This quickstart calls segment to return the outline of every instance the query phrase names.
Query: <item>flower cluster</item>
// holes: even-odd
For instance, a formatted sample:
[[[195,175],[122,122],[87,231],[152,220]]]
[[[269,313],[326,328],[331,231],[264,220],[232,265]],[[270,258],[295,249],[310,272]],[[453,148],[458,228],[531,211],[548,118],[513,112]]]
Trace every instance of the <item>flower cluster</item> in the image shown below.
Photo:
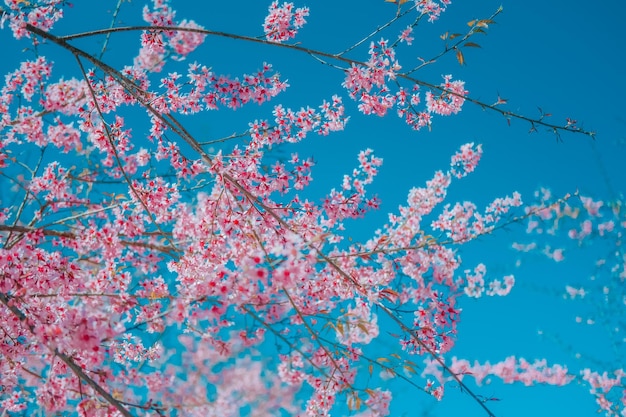
[[[370,115],[385,116],[390,109],[396,107],[398,117],[403,118],[408,125],[417,131],[425,126],[430,126],[432,114],[447,116],[458,113],[461,109],[468,93],[464,88],[464,82],[457,80],[453,81],[451,75],[444,76],[444,82],[436,90],[436,94],[431,91],[426,92],[426,110],[420,110],[416,107],[422,102],[418,92],[419,87],[416,83],[410,93],[400,86],[395,93],[388,83],[395,80],[401,67],[396,58],[396,52],[394,47],[388,45],[387,41],[383,39],[376,43],[371,43],[369,52],[370,56],[367,62],[363,65],[352,64],[346,72],[346,77],[342,85],[347,89],[351,98],[359,102],[358,108],[363,114]],[[400,38],[406,41],[410,40],[409,31]]]
[[[183,20],[176,23],[175,12],[169,5],[169,0],[153,0],[153,7],[152,11],[147,5],[143,9],[143,19],[152,26],[180,27],[188,30],[163,30],[157,29],[149,31],[144,31],[141,37],[141,49],[135,60],[135,67],[148,71],[159,72],[165,64],[168,55],[175,60],[182,60],[203,43],[206,35],[200,31],[204,28],[193,21]]]
[[[252,140],[248,148],[255,149],[275,145],[285,142],[297,143],[305,138],[309,132],[315,132],[321,135],[327,135],[331,132],[343,130],[348,119],[344,114],[345,110],[340,97],[334,95],[331,102],[324,101],[319,107],[319,111],[310,107],[298,109],[297,111],[278,105],[273,108],[274,124],[270,125],[266,120],[250,122],[250,135]]]
[[[574,380],[574,376],[568,373],[568,368],[557,364],[548,367],[546,360],[536,360],[532,363],[527,361],[523,358],[518,358],[511,356],[498,363],[492,364],[488,362],[482,364],[475,362],[472,366],[468,360],[453,358],[449,367],[454,374],[461,379],[467,376],[471,376],[480,385],[490,375],[498,377],[505,383],[521,382],[525,385],[532,385],[538,383],[542,383],[559,386],[568,384]],[[454,379],[450,376],[443,378],[441,373],[433,372],[442,380],[451,380]],[[432,372],[429,370],[424,372]]]
[[[12,31],[15,38],[17,39],[30,36],[30,32],[24,27],[29,24],[44,30],[50,30],[57,21],[63,18],[63,11],[61,7],[68,3],[63,0],[35,0],[31,2],[22,0],[4,0],[10,10],[6,11],[0,7],[0,28],[2,28],[7,19],[9,22],[9,26]]]
[[[417,11],[422,14],[428,16],[428,21],[432,22],[436,21],[440,16],[446,10],[447,6],[451,4],[451,0],[440,0],[439,2],[431,0],[418,0],[414,3],[416,3]]]
[[[470,297],[479,298],[484,293],[489,296],[499,295],[500,296],[506,296],[511,290],[515,282],[515,278],[511,275],[504,277],[503,282],[497,279],[490,282],[487,290],[485,290],[485,286],[484,277],[486,273],[486,268],[484,264],[479,264],[473,271],[467,270],[465,272],[465,280],[467,283],[464,289],[465,294]]]
[[[380,116],[384,116],[389,108],[393,107],[395,103],[395,98],[390,92],[387,82],[389,80],[394,80],[397,71],[401,68],[395,57],[395,49],[389,46],[386,40],[382,39],[377,43],[371,42],[369,53],[370,57],[365,66],[361,66],[353,64],[346,74],[346,78],[342,85],[348,90],[350,97],[359,101],[359,110],[365,114],[374,114]]]
[[[354,218],[362,216],[368,210],[377,208],[379,203],[377,197],[369,198],[366,197],[366,193],[365,186],[372,183],[373,179],[378,172],[377,167],[382,166],[382,159],[375,157],[371,148],[359,153],[359,169],[355,169],[351,175],[344,175],[342,186],[341,190],[332,189],[328,196],[325,199],[323,206],[330,225],[334,226],[338,222],[340,222],[347,218]]]
[[[293,3],[284,2],[281,6],[277,0],[276,0],[271,3],[269,9],[269,13],[266,17],[263,26],[264,31],[267,40],[280,43],[296,37],[297,31],[306,23],[305,17],[309,15],[309,11],[308,7],[304,7],[295,9]]]
[[[409,26],[407,28],[402,31],[398,38],[400,42],[404,42],[408,45],[411,45],[414,39],[412,35],[413,31],[413,27]]]
[[[582,379],[591,386],[590,393],[596,397],[596,401],[599,407],[598,413],[604,411],[607,416],[616,417],[626,414],[626,390],[623,389],[626,375],[622,369],[615,370],[612,377],[606,372],[600,374],[587,368],[582,371]],[[623,412],[618,412],[621,407]]]
[[[206,110],[216,110],[221,106],[232,109],[237,109],[249,103],[262,104],[276,96],[287,88],[287,84],[280,80],[278,73],[272,73],[272,64],[264,63],[261,69],[253,74],[244,74],[242,79],[229,77],[216,74],[207,67],[193,63],[188,66],[187,81],[181,83],[182,75],[177,73],[171,73],[166,77],[162,78],[160,87],[164,89],[162,93],[154,95],[151,101],[153,107],[158,111],[164,113],[171,113],[191,114]]]
[[[446,116],[458,113],[461,109],[465,101],[465,97],[469,93],[464,88],[464,82],[459,80],[453,81],[451,75],[444,76],[444,81],[441,85],[441,92],[436,95],[430,91],[426,93],[426,106],[429,113],[434,113],[440,115]]]

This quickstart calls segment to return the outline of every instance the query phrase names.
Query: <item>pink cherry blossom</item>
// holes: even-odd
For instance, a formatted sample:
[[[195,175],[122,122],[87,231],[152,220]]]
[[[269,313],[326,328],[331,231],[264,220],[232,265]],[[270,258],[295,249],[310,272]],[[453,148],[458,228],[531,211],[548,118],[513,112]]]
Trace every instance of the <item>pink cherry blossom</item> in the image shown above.
[[[408,27],[402,31],[398,38],[401,42],[406,42],[407,45],[411,45],[414,39],[411,35],[412,35],[414,29],[410,26]]]
[[[267,39],[274,42],[283,42],[295,37],[298,29],[304,26],[306,22],[305,17],[309,15],[309,11],[308,7],[298,8],[294,9],[294,3],[284,2],[281,6],[277,0],[276,0],[271,3],[269,9],[269,13],[266,17],[263,27]]]
[[[464,97],[469,93],[464,88],[464,82],[460,81],[452,81],[452,76],[447,74],[444,78],[444,82],[441,84],[442,92],[438,94],[434,94],[431,92],[426,92],[426,105],[429,112],[445,116],[458,113],[461,109],[465,101]]]
[[[260,37],[212,31],[189,19],[180,18],[168,0],[153,0],[141,10],[145,25],[78,34],[82,38],[128,34],[138,45],[134,55],[88,55],[77,37],[59,35],[54,27],[69,2],[6,0],[0,12],[16,39],[25,38],[37,56],[11,67],[0,90],[0,170],[6,182],[0,213],[0,408],[8,413],[75,414],[82,416],[144,415],[333,415],[347,406],[357,416],[390,416],[392,396],[384,381],[400,377],[441,401],[447,385],[473,377],[479,385],[491,376],[509,383],[565,385],[575,380],[588,384],[599,407],[610,416],[618,405],[624,372],[584,369],[578,374],[563,366],[511,357],[492,365],[448,357],[456,343],[463,304],[471,298],[508,295],[520,276],[506,273],[493,278],[484,263],[469,264],[460,257],[465,244],[525,221],[528,242],[514,242],[514,249],[567,263],[573,250],[599,238],[613,245],[595,265],[602,287],[577,283],[565,284],[565,298],[572,302],[604,300],[620,318],[626,270],[620,238],[626,223],[618,205],[576,194],[556,201],[548,189],[537,191],[535,203],[524,205],[518,192],[488,200],[484,208],[469,200],[454,201],[449,187],[476,170],[484,150],[480,144],[464,143],[446,166],[407,192],[407,200],[366,238],[353,238],[352,225],[382,204],[372,192],[375,178],[385,170],[382,158],[364,145],[352,165],[327,188],[315,188],[321,176],[315,158],[298,145],[315,134],[325,136],[348,129],[351,111],[382,117],[394,113],[414,130],[432,126],[434,118],[458,114],[469,97],[464,82],[447,75],[439,86],[416,78],[401,65],[400,55],[412,45],[419,20],[437,21],[451,1],[418,0],[404,10],[415,20],[390,42],[377,31],[341,53],[316,51],[291,41],[306,22],[310,9],[272,1]],[[332,93],[311,103],[299,96],[277,101],[290,85],[271,64],[260,59],[229,75],[197,51],[206,40],[221,37],[289,52],[306,52],[338,70],[354,108]],[[207,138],[190,120],[218,120],[219,128],[231,125],[230,110],[245,118],[238,132],[224,138]],[[79,59],[73,77],[64,78],[46,54],[56,49]],[[606,314],[588,314],[577,319],[589,325],[605,324]],[[393,347],[387,356],[371,356],[377,344]],[[570,238],[570,246],[551,241],[564,229]],[[419,376],[411,357],[427,358]]]

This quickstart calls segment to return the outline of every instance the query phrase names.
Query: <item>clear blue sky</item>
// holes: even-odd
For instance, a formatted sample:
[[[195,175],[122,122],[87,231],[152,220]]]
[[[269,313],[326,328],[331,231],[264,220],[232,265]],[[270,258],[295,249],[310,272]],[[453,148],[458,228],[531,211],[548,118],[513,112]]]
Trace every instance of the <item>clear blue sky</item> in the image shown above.
[[[471,96],[492,103],[499,96],[509,99],[509,110],[536,117],[539,106],[561,124],[567,116],[578,120],[585,128],[598,132],[595,142],[582,135],[563,134],[560,142],[548,131],[528,135],[529,125],[515,120],[510,127],[500,115],[467,104],[458,116],[435,119],[432,131],[413,132],[392,115],[385,119],[360,116],[340,86],[342,74],[302,54],[211,37],[192,58],[212,67],[215,72],[235,75],[256,70],[264,60],[272,63],[293,86],[278,101],[294,107],[316,105],[333,94],[342,95],[352,118],[345,131],[324,138],[312,137],[297,150],[315,157],[314,184],[309,191],[313,199],[340,183],[342,174],[352,171],[359,150],[372,147],[385,163],[372,189],[383,201],[382,208],[349,231],[360,240],[384,223],[387,213],[406,201],[406,192],[413,186],[422,186],[435,170],[446,168],[450,156],[461,144],[471,141],[483,144],[484,156],[477,172],[453,186],[447,202],[470,199],[480,207],[497,197],[519,191],[528,202],[539,186],[549,187],[558,195],[576,191],[602,199],[617,197],[625,190],[626,132],[626,62],[624,25],[626,2],[611,0],[600,4],[579,0],[480,1],[476,2],[455,1],[437,23],[418,26],[413,47],[400,47],[398,58],[405,68],[417,64],[417,56],[428,57],[439,52],[444,45],[438,36],[445,32],[464,32],[470,19],[489,17],[501,4],[504,10],[486,36],[475,39],[483,48],[466,50],[466,66],[460,67],[452,55],[416,74],[428,82],[439,83],[443,73],[465,80]],[[568,352],[536,334],[539,328],[599,358],[609,354],[601,336],[573,324],[574,306],[536,287],[562,290],[567,283],[583,281],[594,268],[583,255],[558,267],[534,258],[519,269],[515,268],[516,253],[507,249],[513,239],[523,239],[523,227],[516,227],[470,246],[463,256],[469,268],[482,260],[497,277],[515,271],[518,285],[507,298],[465,300],[455,356],[495,362],[513,354],[530,359],[546,357],[552,363],[573,361]],[[380,0],[366,2],[321,0],[308,3],[296,2],[296,6],[308,5],[312,12],[297,40],[304,46],[331,52],[341,51],[393,16],[396,7]],[[480,394],[502,399],[490,405],[498,417],[571,415],[580,416],[595,415],[596,406],[586,387],[573,385],[567,388],[504,386],[496,383],[479,389]],[[269,1],[209,2],[171,1],[180,18],[193,19],[207,28],[258,36]],[[394,415],[455,416],[485,416],[484,412],[467,396],[448,388],[445,400],[438,404],[422,393],[404,387],[395,392]],[[192,132],[209,140],[246,130],[248,120],[271,117],[267,106],[233,113],[224,110],[192,120]],[[65,34],[108,26],[115,1],[90,2],[76,1],[54,33]],[[5,29],[0,34],[5,57],[0,64],[0,74],[14,69],[29,52],[21,53],[26,44],[16,44]],[[132,53],[129,34],[112,38],[105,57],[118,65],[128,63]],[[40,51],[59,65],[52,79],[68,74],[79,75],[72,57],[56,48],[43,46]],[[123,23],[137,23],[143,2],[124,3],[121,16]],[[364,49],[351,56],[365,59]],[[385,35],[394,36],[404,24]],[[82,43],[95,51],[94,43]]]

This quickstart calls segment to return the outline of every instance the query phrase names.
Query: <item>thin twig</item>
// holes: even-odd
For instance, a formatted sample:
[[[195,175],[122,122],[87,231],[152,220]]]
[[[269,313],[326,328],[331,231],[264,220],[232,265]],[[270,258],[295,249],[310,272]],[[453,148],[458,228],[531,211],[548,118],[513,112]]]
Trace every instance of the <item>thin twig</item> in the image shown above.
[[[121,9],[121,6],[124,0],[118,0],[118,2],[114,11],[113,14],[110,26],[109,29],[114,28],[114,26],[117,20],[118,15]],[[107,34],[100,53],[98,57],[101,60],[103,56],[107,49],[108,43],[110,39],[111,34]]]
[[[383,25],[379,27],[356,43],[336,55],[337,56],[342,56],[346,54],[356,48],[376,35],[385,29],[390,26],[398,20],[412,11],[418,6],[414,5],[403,12],[398,12],[395,17]],[[422,18],[423,14],[418,17],[418,21]]]

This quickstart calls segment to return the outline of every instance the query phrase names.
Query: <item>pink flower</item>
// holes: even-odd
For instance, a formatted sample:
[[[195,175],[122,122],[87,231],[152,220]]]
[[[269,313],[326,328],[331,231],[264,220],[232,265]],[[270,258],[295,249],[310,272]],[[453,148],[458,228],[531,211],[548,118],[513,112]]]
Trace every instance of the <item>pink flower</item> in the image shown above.
[[[584,298],[586,294],[586,291],[582,287],[578,289],[575,288],[571,286],[567,285],[565,289],[567,293],[570,297],[570,299],[573,299],[580,295],[580,298]]]
[[[406,42],[408,44],[406,45],[411,45],[414,38],[410,35],[412,35],[413,29],[410,25],[407,28],[403,30],[399,36],[399,40],[402,42]]]
[[[440,0],[440,4],[435,1],[431,0],[418,0],[415,2],[417,7],[417,11],[423,14],[428,15],[428,20],[432,23],[440,17],[441,13],[445,12],[446,8],[451,2],[451,0]]]
[[[305,17],[309,15],[309,9],[305,7],[294,9],[294,4],[285,2],[279,7],[278,0],[274,0],[269,7],[269,13],[266,17],[263,27],[267,40],[280,43],[295,37],[298,31],[306,22]]]
[[[426,104],[429,112],[445,116],[458,113],[461,109],[465,101],[464,97],[469,93],[464,88],[464,81],[451,81],[452,76],[447,74],[444,78],[444,83],[441,84],[442,90],[436,97],[431,91],[426,94]]]

